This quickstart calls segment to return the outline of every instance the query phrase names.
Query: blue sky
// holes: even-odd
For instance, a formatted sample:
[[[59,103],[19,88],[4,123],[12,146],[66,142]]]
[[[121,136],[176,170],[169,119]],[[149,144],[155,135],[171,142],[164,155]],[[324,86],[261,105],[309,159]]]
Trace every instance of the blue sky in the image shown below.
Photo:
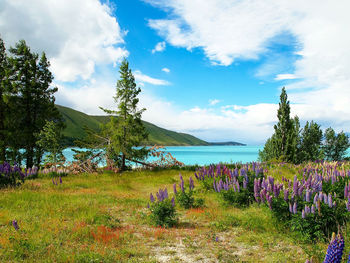
[[[118,78],[118,67],[123,57],[127,58],[142,92],[140,96],[140,106],[148,108],[142,117],[148,121],[165,128],[188,133],[209,141],[238,141],[250,144],[261,144],[272,134],[281,87],[286,86],[292,107],[292,114],[300,117],[302,124],[307,120],[315,120],[325,128],[331,126],[338,130],[350,131],[350,54],[349,50],[350,42],[347,25],[350,20],[345,10],[350,10],[349,1],[341,0],[335,6],[332,0],[320,2],[315,0],[303,1],[254,0],[250,1],[222,0],[190,0],[115,0],[103,1],[95,0],[29,1],[21,0],[15,1],[5,0],[0,5],[0,33],[7,47],[24,38],[35,52],[45,51],[51,62],[51,69],[55,76],[54,84],[59,88],[56,98],[57,103],[91,114],[102,114],[98,107],[115,107],[112,97],[115,92],[115,84]]]

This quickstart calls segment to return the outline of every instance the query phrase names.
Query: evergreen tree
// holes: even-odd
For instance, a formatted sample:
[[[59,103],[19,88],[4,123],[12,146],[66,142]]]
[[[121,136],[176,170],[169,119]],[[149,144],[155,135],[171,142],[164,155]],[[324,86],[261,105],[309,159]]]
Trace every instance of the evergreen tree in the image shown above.
[[[127,61],[124,59],[120,67],[120,78],[117,83],[116,95],[114,99],[118,106],[116,111],[103,109],[107,113],[115,116],[111,116],[111,120],[103,128],[104,136],[109,138],[106,148],[107,156],[117,161],[122,172],[126,169],[126,160],[140,160],[145,158],[148,152],[145,147],[139,148],[135,148],[148,138],[148,134],[141,120],[141,116],[145,109],[138,109],[137,105],[139,101],[137,97],[142,90],[136,86],[134,77]]]
[[[5,100],[5,96],[7,84],[7,58],[5,46],[3,41],[0,37],[0,163],[4,162],[6,158],[6,136],[5,119],[6,113],[5,115],[6,107]]]
[[[310,161],[314,161],[323,158],[322,153],[321,147],[322,139],[323,135],[320,127],[321,126],[316,123],[312,121],[309,124],[308,120],[302,131],[301,138],[301,143],[299,151],[299,156],[298,160],[299,162]]]
[[[16,152],[19,145],[25,149],[24,156],[26,160],[26,166],[29,167],[40,164],[43,151],[36,143],[37,138],[37,134],[41,131],[47,120],[54,120],[58,125],[63,125],[62,119],[57,109],[54,104],[55,100],[53,94],[58,90],[50,86],[53,79],[52,73],[49,70],[49,63],[44,52],[41,56],[39,61],[39,55],[31,52],[25,41],[22,40],[17,43],[15,47],[10,49],[12,56],[10,59],[13,91],[13,101],[11,102],[12,110],[16,115],[16,124],[13,124],[11,136],[15,141],[13,147]]]
[[[267,161],[273,159],[277,159],[281,161],[296,162],[297,154],[297,148],[299,141],[300,126],[298,116],[293,119],[290,118],[290,107],[286,91],[284,87],[283,88],[280,96],[280,100],[278,112],[277,111],[278,123],[274,127],[275,132],[271,138],[267,142],[264,147],[263,151],[259,151],[259,159],[263,161]]]
[[[323,148],[326,160],[331,160],[338,161],[344,159],[347,150],[350,146],[349,138],[344,132],[340,132],[340,133],[336,135],[335,131],[331,128],[327,128],[325,132],[325,138]]]

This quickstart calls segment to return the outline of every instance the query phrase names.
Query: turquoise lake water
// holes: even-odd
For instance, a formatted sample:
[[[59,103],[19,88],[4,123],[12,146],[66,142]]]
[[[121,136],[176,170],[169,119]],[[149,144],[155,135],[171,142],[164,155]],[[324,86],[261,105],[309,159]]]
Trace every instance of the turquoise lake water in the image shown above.
[[[258,155],[259,150],[263,149],[263,146],[167,146],[166,151],[170,152],[178,161],[182,162],[186,165],[206,165],[214,163],[225,162],[240,162],[244,163],[248,162],[257,161]],[[63,151],[65,157],[68,162],[72,162],[74,153],[69,147]]]
[[[247,162],[257,161],[258,157],[258,152],[263,149],[263,146],[167,146],[166,151],[170,152],[177,160],[182,162],[186,165],[206,165],[214,163],[225,162],[231,163],[238,162],[246,163]],[[69,147],[62,152],[66,158],[67,162],[73,161],[73,156],[74,152]],[[347,156],[350,156],[350,147],[347,152]]]

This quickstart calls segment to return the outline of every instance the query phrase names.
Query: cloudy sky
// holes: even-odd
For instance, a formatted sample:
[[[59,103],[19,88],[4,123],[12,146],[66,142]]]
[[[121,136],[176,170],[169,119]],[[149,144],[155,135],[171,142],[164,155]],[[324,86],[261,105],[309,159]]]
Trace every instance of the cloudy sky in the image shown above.
[[[261,144],[272,134],[281,88],[286,86],[291,105],[293,115],[298,115],[303,124],[307,120],[317,121],[324,128],[331,126],[338,131],[350,131],[350,44],[349,23],[350,0],[293,0],[127,0],[30,0],[1,0],[0,5],[0,33],[5,42],[7,49],[21,39],[25,39],[34,52],[45,51],[51,62],[51,69],[55,77],[54,84],[60,89],[56,95],[56,102],[90,114],[101,115],[100,106],[110,108],[115,107],[112,97],[115,93],[115,84],[119,76],[118,67],[123,57],[127,58],[142,92],[139,103],[148,110],[143,114],[144,119],[162,127],[192,134],[208,141],[238,141],[250,144]]]

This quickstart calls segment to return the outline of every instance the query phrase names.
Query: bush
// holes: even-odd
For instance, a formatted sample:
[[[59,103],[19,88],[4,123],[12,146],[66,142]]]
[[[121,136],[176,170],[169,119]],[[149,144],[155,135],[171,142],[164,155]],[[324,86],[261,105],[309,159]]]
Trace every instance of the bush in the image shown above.
[[[9,163],[5,162],[2,164],[0,164],[0,188],[6,187],[9,186],[15,187],[21,185],[24,181],[24,177],[25,177],[23,173],[18,165],[11,166]]]
[[[220,191],[221,195],[226,202],[233,205],[237,207],[248,207],[252,201],[252,199],[248,190],[246,189],[241,189],[239,192],[234,190],[233,188],[228,189],[230,190],[224,191]]]
[[[167,189],[161,190],[163,189],[159,189],[159,192],[156,193],[157,199],[156,201],[152,194],[150,196],[151,204],[149,204],[149,208],[151,212],[150,218],[153,224],[157,226],[166,227],[172,227],[176,225],[178,220],[177,219],[177,215],[175,209],[175,202],[174,198],[171,200],[169,199]]]
[[[193,195],[194,193],[194,183],[192,178],[190,176],[189,183],[189,189],[187,193],[186,190],[182,176],[180,174],[180,187],[181,191],[178,192],[176,189],[176,184],[174,184],[174,191],[176,198],[177,202],[181,205],[180,206],[186,209],[203,207],[204,205],[204,199],[201,198],[195,199]]]

